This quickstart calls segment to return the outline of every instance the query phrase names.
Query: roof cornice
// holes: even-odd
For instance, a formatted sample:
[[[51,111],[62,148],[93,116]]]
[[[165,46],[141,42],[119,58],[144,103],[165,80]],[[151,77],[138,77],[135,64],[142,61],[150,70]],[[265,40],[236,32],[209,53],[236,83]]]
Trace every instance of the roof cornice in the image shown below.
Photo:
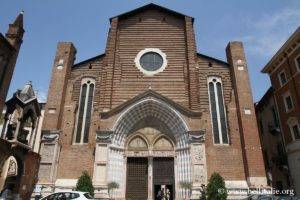
[[[150,3],[130,11],[110,18],[110,22],[111,22],[113,18],[121,18],[130,16],[143,11],[144,10],[154,8],[165,11],[166,12],[168,12],[174,15],[181,17],[188,17],[192,18],[192,21],[194,21],[194,18],[181,13],[175,11],[161,6],[153,3]]]
[[[268,73],[270,74],[278,68],[282,62],[282,61],[286,60],[284,58],[292,52],[294,51],[294,49],[298,48],[300,44],[300,28],[298,25],[298,28],[296,30],[282,46],[271,59],[265,66],[261,71],[263,73]]]

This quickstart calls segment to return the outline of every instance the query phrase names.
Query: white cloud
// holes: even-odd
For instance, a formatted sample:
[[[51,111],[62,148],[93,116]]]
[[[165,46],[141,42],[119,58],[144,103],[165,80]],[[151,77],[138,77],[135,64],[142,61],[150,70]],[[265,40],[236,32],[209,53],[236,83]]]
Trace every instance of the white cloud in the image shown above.
[[[285,26],[290,24],[297,23],[298,25],[300,14],[300,9],[296,8],[285,8],[280,12],[269,15],[266,15],[266,14],[262,16],[261,20],[257,21],[254,25],[259,29],[268,30],[272,30],[278,28],[280,29],[284,27],[281,26]]]
[[[42,90],[38,90],[36,91],[35,92],[35,93],[37,97],[39,103],[45,103],[47,100],[47,92]]]
[[[249,34],[241,36],[241,40],[247,44],[249,53],[253,54],[251,55],[261,56],[265,58],[269,58],[277,52],[277,51],[284,43],[297,28],[299,26],[300,10],[299,8],[283,8],[280,12],[274,13],[265,14],[258,19],[255,16],[247,20],[247,29],[249,29]]]

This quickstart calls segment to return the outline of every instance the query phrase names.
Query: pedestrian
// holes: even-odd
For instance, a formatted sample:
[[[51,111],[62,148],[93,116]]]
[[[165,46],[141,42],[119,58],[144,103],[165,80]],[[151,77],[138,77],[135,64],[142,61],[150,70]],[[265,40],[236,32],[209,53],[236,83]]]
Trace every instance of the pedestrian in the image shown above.
[[[157,194],[157,200],[162,200],[162,193],[161,189],[160,189]]]
[[[166,198],[165,189],[163,187],[161,192],[162,194],[162,198],[160,199],[165,200],[166,200]]]
[[[171,199],[170,196],[171,196],[170,191],[167,187],[166,189],[166,200],[170,200]]]
[[[13,186],[14,185],[10,184],[5,188],[4,188],[1,194],[0,199],[1,200],[13,200],[13,194],[12,189],[13,191]]]

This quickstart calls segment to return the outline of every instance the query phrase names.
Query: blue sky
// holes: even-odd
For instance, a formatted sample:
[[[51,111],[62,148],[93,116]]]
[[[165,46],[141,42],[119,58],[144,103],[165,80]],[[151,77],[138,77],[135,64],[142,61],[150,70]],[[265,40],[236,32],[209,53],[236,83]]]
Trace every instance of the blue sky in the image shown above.
[[[300,0],[225,0],[156,0],[152,1],[142,0],[45,0],[28,0],[24,1],[18,0],[2,0],[0,10],[0,33],[5,34],[8,28],[8,24],[12,22],[21,10],[25,10],[24,19],[24,26],[25,32],[24,39],[15,70],[8,96],[9,99],[14,92],[30,80],[33,82],[34,89],[38,91],[39,99],[45,101],[50,80],[51,72],[58,41],[72,41],[77,49],[76,63],[104,53],[109,26],[109,18],[131,10],[149,3],[155,3],[168,8],[195,18],[194,25],[198,52],[219,59],[226,61],[225,50],[228,42],[238,40],[244,42],[254,100],[258,102],[270,85],[268,75],[259,72],[299,25],[300,13]]]

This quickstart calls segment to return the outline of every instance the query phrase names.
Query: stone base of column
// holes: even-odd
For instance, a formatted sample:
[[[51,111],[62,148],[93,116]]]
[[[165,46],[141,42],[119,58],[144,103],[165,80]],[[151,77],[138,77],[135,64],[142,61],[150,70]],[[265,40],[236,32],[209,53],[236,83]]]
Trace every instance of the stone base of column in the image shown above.
[[[193,186],[193,188],[191,190],[191,194],[190,199],[192,200],[196,199],[194,200],[199,200],[201,196],[201,192],[202,190],[201,186]]]

